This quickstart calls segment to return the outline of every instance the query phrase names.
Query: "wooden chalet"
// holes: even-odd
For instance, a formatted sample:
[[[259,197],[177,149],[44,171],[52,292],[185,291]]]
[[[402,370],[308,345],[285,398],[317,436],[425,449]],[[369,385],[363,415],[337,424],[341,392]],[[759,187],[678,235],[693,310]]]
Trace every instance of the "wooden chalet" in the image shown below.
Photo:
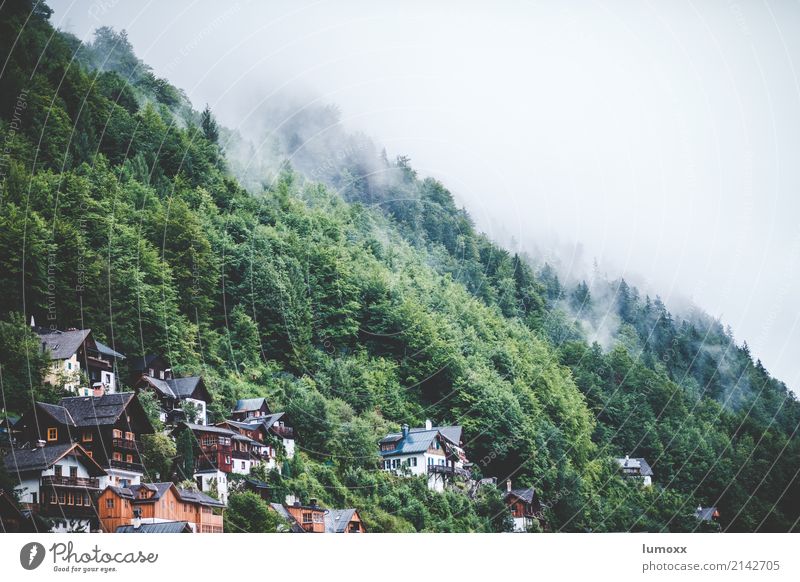
[[[61,399],[59,406],[39,402],[19,420],[15,427],[18,442],[57,444],[78,442],[96,462],[109,473],[109,484],[124,486],[139,483],[144,471],[140,454],[142,447],[139,439],[142,434],[152,434],[154,430],[145,412],[133,392],[108,394],[98,397],[72,397]]]
[[[159,402],[162,422],[173,424],[182,420],[199,424],[207,424],[208,418],[207,407],[213,400],[201,376],[162,379],[147,375],[141,375],[134,385],[135,391],[150,390],[155,394]],[[191,412],[189,406],[193,407]]]
[[[90,329],[79,329],[71,328],[64,331],[45,328],[38,328],[33,325],[34,331],[39,338],[42,351],[48,354],[52,362],[44,382],[56,386],[63,382],[65,389],[83,396],[98,395],[116,392],[118,388],[118,364],[125,356],[99,341],[95,340]],[[81,385],[81,372],[85,372],[89,380],[89,386]]]
[[[54,531],[63,532],[79,531],[87,532],[97,528],[95,498],[100,490],[102,478],[106,476],[106,472],[78,443],[67,443],[46,445],[42,444],[30,447],[12,449],[3,459],[6,470],[18,483],[16,487],[23,508],[54,521]]]
[[[117,532],[121,528],[135,523],[150,524],[185,521],[191,525],[192,530],[198,533],[223,533],[223,512],[225,504],[201,492],[178,488],[172,483],[143,483],[126,488],[108,486],[98,498],[97,507],[103,532]]]
[[[319,506],[316,499],[311,499],[308,505],[304,505],[297,501],[284,504],[270,503],[270,507],[288,524],[291,532],[298,533],[366,533],[366,529],[356,509],[351,508],[341,509],[327,509]]]
[[[543,516],[543,509],[535,490],[533,487],[522,489],[513,489],[510,479],[505,482],[507,487],[504,496],[504,501],[509,509],[513,520],[513,528],[515,532],[528,532],[536,520],[544,527]]]
[[[270,415],[270,410],[265,398],[251,398],[238,400],[231,414],[232,419],[236,421],[244,421],[249,418],[264,417]]]

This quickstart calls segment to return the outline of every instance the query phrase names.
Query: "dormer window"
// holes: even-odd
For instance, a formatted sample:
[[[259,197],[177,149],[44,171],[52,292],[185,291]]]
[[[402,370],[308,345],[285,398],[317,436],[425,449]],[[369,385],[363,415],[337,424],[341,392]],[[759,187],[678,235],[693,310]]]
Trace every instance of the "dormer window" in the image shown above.
[[[50,441],[56,441],[58,438],[58,432],[57,428],[53,427],[51,427],[47,429],[47,440]]]

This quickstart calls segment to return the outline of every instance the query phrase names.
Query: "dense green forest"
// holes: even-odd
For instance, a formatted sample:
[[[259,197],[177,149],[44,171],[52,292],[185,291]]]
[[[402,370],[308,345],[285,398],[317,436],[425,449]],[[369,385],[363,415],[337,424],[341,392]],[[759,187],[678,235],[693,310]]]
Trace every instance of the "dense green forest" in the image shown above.
[[[554,267],[506,251],[481,234],[441,182],[418,176],[407,158],[391,160],[365,137],[344,132],[332,107],[293,114],[262,150],[217,123],[211,110],[195,111],[184,94],[139,61],[124,33],[102,27],[91,45],[52,28],[45,4],[14,0],[0,7],[0,288],[0,375],[4,408],[19,412],[35,398],[52,401],[60,396],[42,383],[46,362],[26,321],[92,329],[97,338],[126,354],[165,353],[179,373],[202,373],[215,399],[210,411],[221,419],[238,397],[264,396],[293,420],[300,452],[281,475],[268,475],[277,500],[289,492],[333,506],[358,507],[370,531],[505,531],[509,526],[499,490],[485,486],[474,496],[457,488],[439,494],[428,490],[423,479],[401,479],[378,470],[377,440],[402,423],[420,426],[426,418],[464,426],[466,449],[478,475],[536,487],[545,505],[548,528],[555,531],[690,531],[702,529],[693,516],[696,505],[718,505],[723,528],[733,531],[797,531],[800,514],[798,401],[718,322],[700,313],[672,315],[658,298],[645,297],[623,280],[561,281]],[[620,478],[613,456],[645,456],[654,468],[656,486],[647,489]],[[259,529],[241,515],[258,515],[258,500],[242,498],[238,529]],[[589,340],[605,325],[612,339],[603,345]]]

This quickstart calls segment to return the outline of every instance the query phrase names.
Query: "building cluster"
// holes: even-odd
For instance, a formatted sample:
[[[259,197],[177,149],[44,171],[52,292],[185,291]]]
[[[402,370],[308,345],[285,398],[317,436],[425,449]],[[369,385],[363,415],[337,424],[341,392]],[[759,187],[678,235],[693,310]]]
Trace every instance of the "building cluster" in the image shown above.
[[[0,531],[24,531],[31,528],[36,516],[46,518],[55,532],[97,531],[127,533],[215,533],[224,531],[223,517],[234,479],[269,501],[269,485],[250,475],[255,466],[282,472],[282,461],[294,458],[296,436],[285,413],[271,410],[266,398],[239,399],[226,418],[214,422],[208,409],[213,400],[201,376],[175,377],[167,359],[159,354],[134,358],[128,363],[130,391],[120,392],[118,365],[126,356],[92,338],[91,330],[54,330],[34,328],[52,361],[46,380],[75,394],[55,404],[36,402],[19,418],[4,417],[0,423],[0,445],[6,470],[19,481],[13,495],[0,489]],[[401,476],[424,476],[430,489],[441,492],[459,482],[472,494],[490,479],[474,480],[459,426],[435,426],[429,419],[422,428],[403,425],[400,431],[388,434],[377,443],[382,470]],[[314,498],[305,503],[289,495],[284,502],[268,504],[283,520],[287,531],[302,533],[359,533],[367,531],[357,509],[322,508]],[[145,392],[153,393],[166,434],[191,446],[190,450],[179,450],[171,475],[147,474],[142,458],[142,436],[156,432],[138,396]],[[514,489],[509,479],[503,496],[516,532],[530,531],[535,522],[546,529],[543,506],[535,488]],[[644,458],[617,458],[623,477],[640,480],[644,486],[652,485],[653,470]],[[716,521],[720,516],[716,508],[698,508],[696,515],[700,521]]]

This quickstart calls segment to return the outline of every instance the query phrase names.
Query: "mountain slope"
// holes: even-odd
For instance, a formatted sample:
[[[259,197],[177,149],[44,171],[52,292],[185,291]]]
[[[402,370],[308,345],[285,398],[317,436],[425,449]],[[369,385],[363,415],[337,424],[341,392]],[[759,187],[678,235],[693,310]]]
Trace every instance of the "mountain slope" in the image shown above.
[[[726,527],[739,531],[797,529],[798,402],[712,323],[679,321],[617,281],[614,308],[621,323],[608,350],[589,343],[591,291],[562,285],[547,267],[538,273],[523,257],[511,255],[480,234],[441,183],[417,177],[406,158],[390,162],[362,137],[344,134],[329,110],[321,118],[331,143],[352,144],[335,164],[327,163],[330,143],[314,148],[302,134],[311,124],[298,122],[278,145],[279,156],[262,160],[263,180],[245,172],[233,152],[243,145],[192,108],[178,90],[152,75],[122,36],[105,28],[90,47],[50,27],[44,5],[17,1],[2,6],[0,54],[7,63],[0,77],[0,139],[6,144],[0,205],[1,350],[5,406],[18,410],[35,395],[55,399],[40,383],[44,363],[29,357],[38,348],[24,327],[27,316],[58,325],[91,327],[101,340],[128,354],[166,352],[178,371],[203,373],[216,399],[211,411],[221,416],[237,398],[263,395],[291,414],[302,451],[283,478],[271,474],[276,500],[286,492],[361,508],[371,531],[497,531],[507,527],[498,491],[487,488],[476,500],[459,491],[430,493],[419,479],[399,479],[377,471],[377,438],[402,423],[420,424],[427,418],[464,425],[467,450],[480,474],[536,486],[547,503],[550,527],[567,530],[693,530],[695,505],[719,504]],[[643,489],[621,481],[610,457],[626,454],[648,457],[663,488]],[[733,380],[747,376],[747,390]]]

